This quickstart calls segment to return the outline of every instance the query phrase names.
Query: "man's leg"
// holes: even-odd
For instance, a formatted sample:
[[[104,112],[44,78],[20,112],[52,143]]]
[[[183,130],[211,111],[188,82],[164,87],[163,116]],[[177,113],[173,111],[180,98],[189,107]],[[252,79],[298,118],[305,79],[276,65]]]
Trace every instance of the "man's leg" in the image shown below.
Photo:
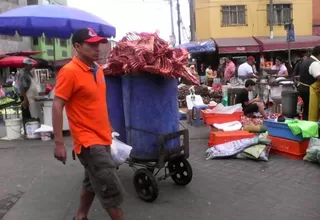
[[[103,207],[105,208],[112,220],[124,220],[123,214],[120,206],[123,200],[123,191],[122,185],[117,175],[116,166],[111,156],[110,150],[110,146],[95,145],[85,150],[90,153],[88,154],[87,152],[86,156],[88,163],[88,172],[92,188],[95,193],[100,201]]]
[[[83,183],[83,188],[81,192],[80,199],[80,205],[77,212],[76,219],[77,220],[87,220],[87,218],[89,211],[94,199],[95,195],[95,194],[92,190],[88,173],[87,169],[85,169],[85,175]]]
[[[268,117],[265,112],[264,109],[264,107],[262,103],[258,103],[255,105],[257,105],[259,113],[263,116],[264,119],[268,119]]]
[[[247,105],[243,110],[245,115],[252,113],[254,113],[259,112],[266,120],[268,117],[265,113],[263,104],[261,103],[254,103]]]
[[[25,125],[28,119],[32,118],[31,117],[30,113],[29,108],[26,109],[22,106],[21,106],[22,120],[24,131],[24,135],[26,135],[26,130]],[[21,102],[23,102],[24,98],[25,97],[21,96],[20,97]]]

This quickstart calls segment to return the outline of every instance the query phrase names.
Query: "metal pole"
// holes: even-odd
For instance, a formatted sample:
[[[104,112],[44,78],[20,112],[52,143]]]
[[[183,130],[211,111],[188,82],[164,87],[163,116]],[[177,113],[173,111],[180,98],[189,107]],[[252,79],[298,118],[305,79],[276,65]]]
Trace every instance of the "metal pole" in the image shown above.
[[[273,39],[274,37],[274,32],[273,28],[274,24],[274,7],[273,0],[270,0],[269,5],[269,18],[270,34],[270,39]]]
[[[178,19],[177,23],[179,24],[177,24],[178,28],[178,41],[180,46],[181,42],[181,18],[180,5],[179,0],[177,0],[177,17],[178,17],[177,21]]]
[[[174,19],[173,8],[173,0],[169,0],[170,6],[171,23],[171,36],[174,40],[175,38],[174,23]]]
[[[287,30],[288,46],[288,60],[290,67],[292,67],[291,62],[291,40],[294,40],[290,38],[294,36],[290,36],[290,32],[293,31],[293,24],[292,20],[290,20],[289,25]]]
[[[291,42],[289,39],[288,44],[288,60],[290,67],[292,67],[291,60]]]
[[[189,4],[190,18],[190,31],[191,41],[195,41],[196,37],[195,34],[196,36],[196,30],[195,13],[195,1],[193,0],[189,0]]]

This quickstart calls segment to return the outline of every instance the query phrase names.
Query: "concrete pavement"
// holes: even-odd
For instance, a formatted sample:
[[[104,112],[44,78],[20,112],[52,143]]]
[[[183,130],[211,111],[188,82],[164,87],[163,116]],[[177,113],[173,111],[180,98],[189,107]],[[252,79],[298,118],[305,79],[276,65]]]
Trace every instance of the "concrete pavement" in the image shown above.
[[[319,166],[301,161],[297,161],[271,155],[269,162],[255,162],[247,160],[214,160],[206,161],[204,155],[207,145],[208,129],[203,127],[195,129],[190,128],[191,136],[191,156],[190,160],[194,173],[193,181],[187,187],[177,187],[170,179],[159,182],[160,192],[158,199],[152,204],[144,203],[136,197],[132,182],[133,172],[127,165],[123,165],[119,173],[121,179],[127,192],[126,200],[123,207],[127,220],[174,220],[178,219],[191,220],[282,220],[320,220],[320,177]],[[1,140],[0,145],[1,158],[0,163],[0,214],[7,212],[2,220],[41,220],[63,220],[72,219],[76,211],[83,172],[80,164],[69,156],[67,165],[63,165],[54,160],[52,156],[53,142],[27,141],[5,142]],[[106,215],[96,200],[89,216],[92,220],[107,219]],[[67,137],[67,143],[71,147],[71,140]]]

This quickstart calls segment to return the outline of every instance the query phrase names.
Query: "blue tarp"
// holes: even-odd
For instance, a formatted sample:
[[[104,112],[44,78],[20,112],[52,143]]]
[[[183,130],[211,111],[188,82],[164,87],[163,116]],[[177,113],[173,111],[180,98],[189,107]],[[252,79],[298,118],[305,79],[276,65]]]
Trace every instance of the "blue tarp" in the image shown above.
[[[178,46],[176,47],[185,48],[187,49],[189,53],[209,52],[213,52],[216,51],[216,46],[214,41],[212,40],[207,40],[203,41],[197,41],[189,42]]]

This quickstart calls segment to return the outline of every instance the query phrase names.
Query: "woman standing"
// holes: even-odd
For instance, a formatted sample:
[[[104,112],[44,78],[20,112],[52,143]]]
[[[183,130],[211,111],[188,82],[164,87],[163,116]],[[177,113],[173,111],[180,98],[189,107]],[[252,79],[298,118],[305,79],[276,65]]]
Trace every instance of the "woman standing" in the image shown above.
[[[206,70],[207,85],[210,86],[212,86],[214,78],[217,78],[217,71],[213,70],[211,66],[208,66],[208,68]]]
[[[274,70],[278,70],[277,76],[280,77],[287,77],[289,75],[288,72],[288,71],[282,58],[281,57],[277,57],[275,61],[275,65],[271,68]]]

